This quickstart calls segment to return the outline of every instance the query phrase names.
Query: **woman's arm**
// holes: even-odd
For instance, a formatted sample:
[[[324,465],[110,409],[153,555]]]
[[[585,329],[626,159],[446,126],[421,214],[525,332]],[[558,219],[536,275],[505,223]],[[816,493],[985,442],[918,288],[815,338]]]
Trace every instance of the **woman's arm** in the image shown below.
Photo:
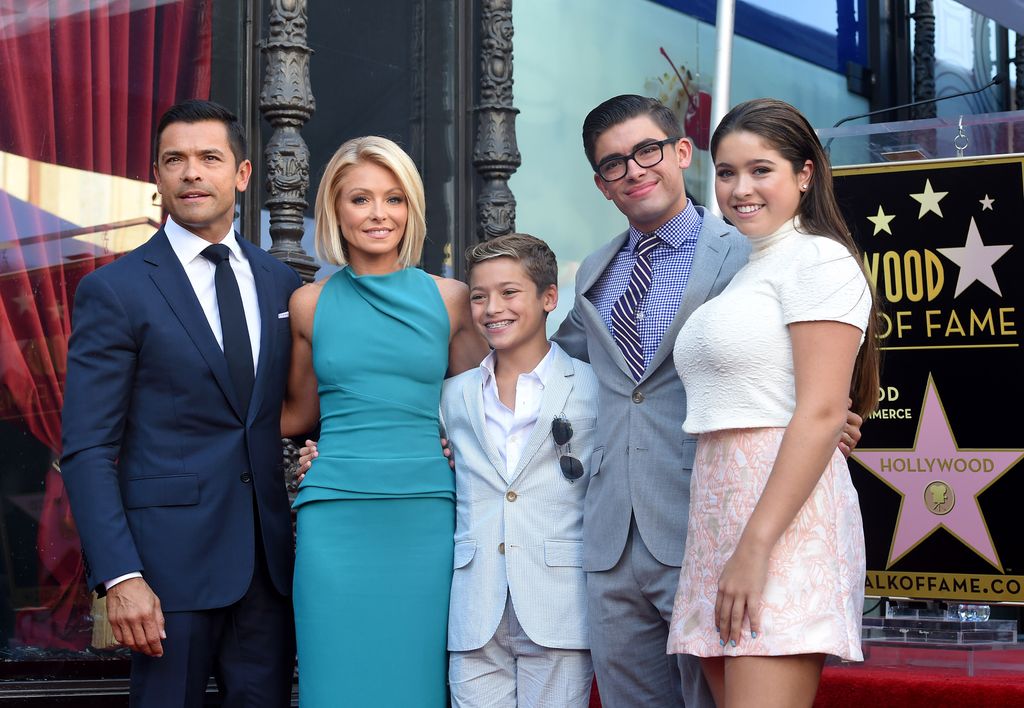
[[[478,366],[487,354],[489,349],[486,341],[473,324],[470,310],[468,286],[460,281],[434,276],[448,312],[450,323],[449,354],[449,364],[447,376],[453,376]]]
[[[739,642],[744,615],[749,616],[751,632],[759,633],[761,595],[767,578],[769,556],[776,543],[792,522],[814,489],[838,444],[846,419],[852,374],[862,332],[852,325],[831,321],[811,321],[789,324],[794,364],[796,400],[795,411],[783,437],[779,452],[764,490],[743,532],[733,555],[726,564],[720,579],[715,613],[723,642]]]
[[[289,315],[292,337],[292,352],[286,392],[281,417],[282,437],[293,437],[306,434],[314,429],[319,419],[319,401],[317,391],[317,383],[312,360],[312,334],[315,309],[322,287],[323,280],[300,287],[292,294],[289,304]]]

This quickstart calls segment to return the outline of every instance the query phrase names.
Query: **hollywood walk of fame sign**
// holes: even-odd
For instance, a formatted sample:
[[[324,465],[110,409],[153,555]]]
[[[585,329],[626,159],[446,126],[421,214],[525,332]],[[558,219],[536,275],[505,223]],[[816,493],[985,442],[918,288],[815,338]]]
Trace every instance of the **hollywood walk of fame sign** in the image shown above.
[[[863,439],[849,461],[864,517],[867,551],[867,595],[1024,603],[1024,432],[1018,421],[1024,394],[1021,342],[1024,320],[1024,234],[1019,217],[1024,211],[1024,155],[970,159],[909,162],[834,169],[837,200],[860,248],[881,309],[882,384],[878,409],[863,427]]]

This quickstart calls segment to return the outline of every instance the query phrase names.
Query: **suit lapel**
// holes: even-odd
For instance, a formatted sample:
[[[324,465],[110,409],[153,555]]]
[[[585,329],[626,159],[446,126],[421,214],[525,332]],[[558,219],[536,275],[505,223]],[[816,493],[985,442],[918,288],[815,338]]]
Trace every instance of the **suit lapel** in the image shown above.
[[[705,212],[704,221],[698,239],[690,274],[679,308],[645,372],[642,381],[655,371],[668,356],[672,353],[679,330],[694,310],[706,301],[717,279],[731,246],[721,236],[727,232],[722,223],[722,228],[715,228],[708,220],[708,216]]]
[[[576,295],[577,301],[581,303],[580,312],[589,333],[593,332],[597,333],[597,343],[607,351],[625,375],[632,379],[632,374],[624,357],[600,313],[586,295],[605,272],[628,238],[629,231],[627,230],[607,243],[596,252],[590,264],[592,268],[587,272],[581,274]]]
[[[173,251],[162,229],[149,242],[150,247],[144,258],[149,263],[156,267],[151,271],[150,276],[211,370],[214,377],[239,419],[245,420],[233,390],[225,356],[218,344],[189,279]]]
[[[254,386],[247,417],[251,420],[259,409],[263,399],[277,347],[281,345],[274,335],[277,314],[274,309],[272,274],[268,266],[264,262],[262,250],[243,239],[236,232],[236,239],[246,253],[253,274],[261,318],[259,358],[256,368]]]
[[[466,405],[467,414],[477,439],[491,464],[505,479],[507,475],[505,466],[488,433],[483,411],[482,381],[479,369],[477,369],[474,374],[465,384],[463,388],[463,394]]]
[[[551,435],[551,421],[562,412],[573,387],[573,378],[575,371],[570,357],[553,344],[554,358],[550,363],[551,373],[545,386],[537,419],[530,436],[524,446],[517,465],[507,481],[511,484],[531,461]]]

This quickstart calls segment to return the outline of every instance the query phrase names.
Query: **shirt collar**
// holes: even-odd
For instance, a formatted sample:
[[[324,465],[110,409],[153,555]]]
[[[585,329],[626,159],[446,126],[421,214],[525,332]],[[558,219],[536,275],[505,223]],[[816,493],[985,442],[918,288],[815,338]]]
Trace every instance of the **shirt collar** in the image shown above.
[[[685,208],[656,230],[655,232],[663,242],[673,248],[679,248],[689,239],[696,238],[699,233],[702,223],[702,217],[688,198]],[[634,251],[640,240],[645,234],[630,224],[627,243],[630,250]]]
[[[197,258],[207,246],[211,246],[210,242],[194,234],[175,222],[172,217],[168,216],[164,226],[164,230],[173,251],[183,266],[187,265]],[[227,246],[235,260],[243,260],[244,256],[232,227],[219,243]]]
[[[550,347],[548,352],[531,372],[521,375],[539,380],[542,385],[546,387],[549,382],[551,368],[551,364],[555,356],[555,349],[560,350],[558,346],[555,342],[549,342]],[[482,379],[482,385],[486,387],[495,376],[496,352],[492,349],[480,364]]]

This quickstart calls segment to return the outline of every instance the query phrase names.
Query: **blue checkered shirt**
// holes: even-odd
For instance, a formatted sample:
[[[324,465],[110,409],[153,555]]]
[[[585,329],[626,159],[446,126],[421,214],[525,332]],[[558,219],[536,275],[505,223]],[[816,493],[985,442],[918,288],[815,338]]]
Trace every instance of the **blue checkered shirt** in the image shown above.
[[[635,317],[643,350],[645,366],[649,365],[665,334],[678,311],[690,274],[697,242],[703,219],[692,203],[688,201],[686,208],[654,232],[663,240],[651,253],[652,281],[650,288],[639,304]],[[613,305],[626,289],[636,259],[635,247],[644,234],[631,225],[627,240],[586,296],[598,310],[610,332],[613,328],[611,316]]]

